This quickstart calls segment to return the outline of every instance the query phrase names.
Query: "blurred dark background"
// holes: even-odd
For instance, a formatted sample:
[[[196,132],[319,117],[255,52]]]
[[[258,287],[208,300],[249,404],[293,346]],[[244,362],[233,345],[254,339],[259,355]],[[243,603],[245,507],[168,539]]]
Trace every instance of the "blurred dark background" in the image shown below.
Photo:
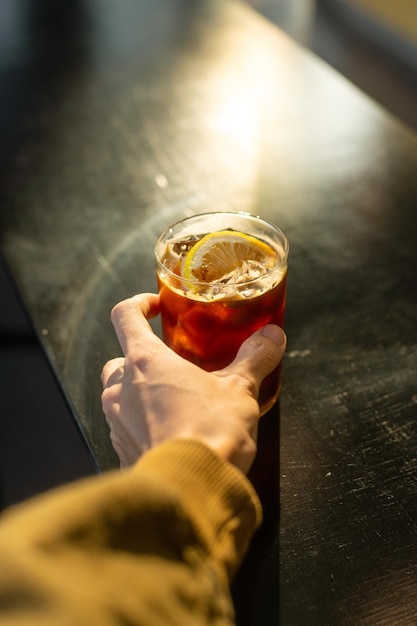
[[[97,471],[83,437],[78,429],[14,289],[4,264],[0,262],[0,506],[6,506],[62,483]],[[247,0],[248,4],[272,21],[299,43],[319,56],[403,123],[417,131],[417,8],[414,0],[404,0],[392,3],[388,0],[358,0],[349,2],[340,0]],[[30,53],[25,46],[23,28],[27,30],[31,3],[14,0],[3,0],[0,4],[0,120],[0,163],[4,164],[18,137],[10,132],[11,120],[20,113],[14,106],[13,71],[22,71],[18,59]],[[59,13],[59,20],[65,19],[65,14]]]
[[[305,47],[311,50],[397,118],[417,131],[417,3],[413,0],[400,0],[396,2],[389,0],[247,0],[251,5]]]

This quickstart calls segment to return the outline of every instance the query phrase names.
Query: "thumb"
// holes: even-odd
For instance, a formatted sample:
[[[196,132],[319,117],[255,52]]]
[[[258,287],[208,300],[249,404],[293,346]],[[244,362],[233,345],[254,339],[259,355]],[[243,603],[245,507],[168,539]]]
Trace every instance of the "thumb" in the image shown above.
[[[222,374],[239,374],[248,381],[252,394],[257,398],[260,386],[264,378],[276,368],[282,359],[286,348],[286,336],[283,330],[279,326],[270,324],[260,329],[250,336],[241,346],[233,362],[222,371]]]

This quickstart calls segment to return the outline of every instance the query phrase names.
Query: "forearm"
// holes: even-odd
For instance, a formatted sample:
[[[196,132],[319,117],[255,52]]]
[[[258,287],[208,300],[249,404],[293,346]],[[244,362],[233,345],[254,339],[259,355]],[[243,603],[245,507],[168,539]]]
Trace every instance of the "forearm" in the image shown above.
[[[132,470],[103,475],[18,508],[7,515],[0,530],[0,623],[56,625],[75,624],[153,624],[230,624],[233,618],[228,586],[229,577],[237,566],[260,516],[259,505],[245,477],[202,445],[192,441],[177,441],[161,445],[145,455]]]

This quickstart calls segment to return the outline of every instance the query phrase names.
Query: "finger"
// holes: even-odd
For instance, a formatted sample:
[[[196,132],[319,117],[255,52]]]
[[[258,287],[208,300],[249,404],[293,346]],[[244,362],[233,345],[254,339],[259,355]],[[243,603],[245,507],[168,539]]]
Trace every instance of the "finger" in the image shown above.
[[[221,372],[228,374],[238,374],[244,377],[248,381],[251,391],[256,399],[260,386],[264,378],[276,368],[282,359],[286,348],[286,336],[283,330],[279,326],[273,325],[267,325],[250,336],[241,346],[234,361]]]
[[[159,295],[147,293],[145,294],[140,294],[119,303],[114,307],[111,314],[111,318],[123,352],[125,355],[130,347],[134,347],[139,340],[143,340],[144,335],[148,336],[148,341],[160,341],[154,334],[147,320],[157,316],[159,312]]]
[[[103,367],[101,375],[101,379],[103,388],[120,381],[122,379],[124,372],[124,367],[125,361],[124,357],[119,357],[111,360],[106,363]]]

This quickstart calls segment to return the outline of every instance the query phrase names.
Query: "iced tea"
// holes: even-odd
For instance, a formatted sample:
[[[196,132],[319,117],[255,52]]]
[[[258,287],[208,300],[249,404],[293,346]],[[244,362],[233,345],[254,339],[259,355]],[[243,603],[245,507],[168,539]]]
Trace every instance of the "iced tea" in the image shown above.
[[[282,232],[271,224],[253,216],[237,213],[213,213],[193,216],[182,221],[169,228],[161,235],[156,247],[157,271],[159,288],[163,337],[166,343],[180,355],[209,371],[223,368],[233,360],[242,342],[256,330],[270,323],[284,325],[288,244]],[[276,400],[280,387],[280,366],[263,381],[258,400],[262,414],[266,412]],[[246,247],[251,250],[251,260],[239,259],[239,267],[223,275],[216,268],[223,263],[235,265],[237,261],[230,259],[236,249],[240,254],[244,254]],[[220,274],[213,280],[206,279],[212,265],[216,266],[214,270]],[[187,264],[198,266],[196,271],[187,269]],[[227,244],[224,252],[222,244],[223,237]],[[229,255],[227,246],[234,246]]]

